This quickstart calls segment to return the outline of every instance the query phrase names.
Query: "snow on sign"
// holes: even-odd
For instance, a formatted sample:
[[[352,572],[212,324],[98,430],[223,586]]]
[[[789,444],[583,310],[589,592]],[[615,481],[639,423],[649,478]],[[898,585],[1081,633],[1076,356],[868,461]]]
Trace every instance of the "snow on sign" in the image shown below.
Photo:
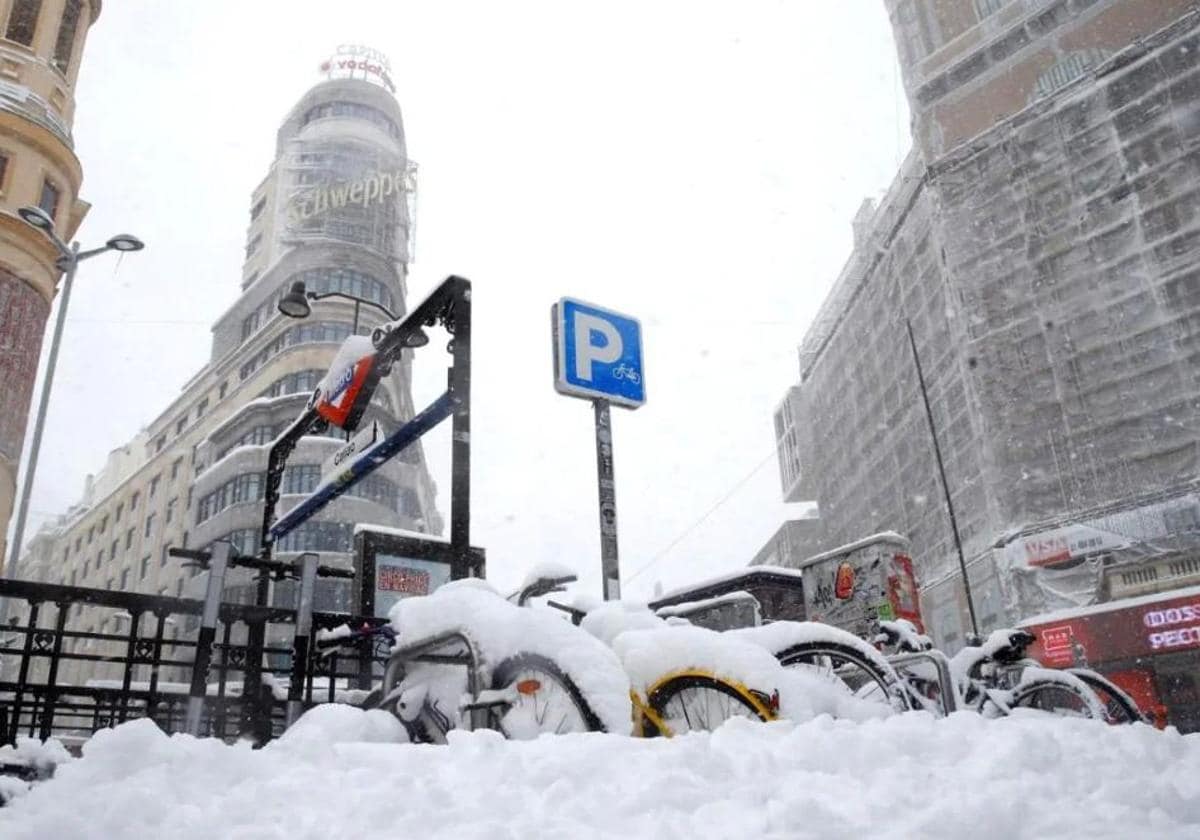
[[[615,405],[636,408],[644,404],[646,397],[640,322],[636,319],[571,298],[563,298],[552,307],[554,337],[555,387],[562,394],[589,399],[603,399]]]

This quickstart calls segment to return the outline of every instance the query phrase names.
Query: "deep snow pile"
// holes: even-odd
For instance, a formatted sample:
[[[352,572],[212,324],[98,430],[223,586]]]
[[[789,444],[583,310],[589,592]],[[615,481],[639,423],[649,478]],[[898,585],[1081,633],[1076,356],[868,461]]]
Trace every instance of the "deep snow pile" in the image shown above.
[[[185,736],[167,737],[144,719],[98,734],[84,747],[84,755],[0,812],[0,835],[7,840],[55,838],[327,838],[331,836],[492,838],[499,837],[859,837],[875,835],[933,838],[1188,838],[1200,836],[1200,737],[1157,731],[1145,726],[1106,727],[1090,721],[1050,718],[1032,712],[994,721],[963,712],[941,721],[917,712],[859,723],[823,717],[802,724],[732,721],[715,732],[653,741],[596,733],[507,742],[491,732],[453,734],[446,748],[383,743],[400,733],[386,715],[337,705],[316,708],[290,735],[259,751]]]

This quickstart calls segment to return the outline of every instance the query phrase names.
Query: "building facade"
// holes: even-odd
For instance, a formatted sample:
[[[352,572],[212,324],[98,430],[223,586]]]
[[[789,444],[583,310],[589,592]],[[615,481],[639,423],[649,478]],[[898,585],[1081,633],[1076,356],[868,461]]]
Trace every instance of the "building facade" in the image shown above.
[[[22,206],[40,206],[54,221],[59,235],[69,242],[89,208],[79,197],[83,171],[73,149],[74,88],[88,31],[100,13],[101,0],[3,0],[0,4],[0,384],[0,531],[0,572],[8,555],[6,536],[16,494],[18,469],[45,327],[61,273],[54,264],[59,254],[43,234],[19,218],[16,212]]]
[[[956,554],[908,338],[910,323],[923,369],[982,631],[1047,612],[1200,583],[1200,102],[1200,5],[1193,0],[887,0],[913,117],[914,147],[881,202],[868,204],[855,220],[855,248],[800,347],[800,379],[777,410],[776,433],[785,499],[820,503],[822,543],[829,548],[884,529],[900,531],[911,539],[922,585],[922,609],[934,640],[951,651],[963,644],[969,627]]]
[[[167,556],[170,546],[206,547],[225,539],[245,554],[258,551],[263,512],[264,475],[269,444],[300,413],[346,337],[356,328],[363,334],[386,319],[372,308],[336,299],[313,302],[311,316],[297,321],[280,315],[276,303],[295,281],[303,281],[310,292],[342,292],[382,304],[400,316],[405,313],[415,167],[407,156],[401,110],[388,89],[361,79],[331,79],[314,86],[291,110],[278,131],[275,158],[266,177],[252,193],[240,296],[214,324],[211,358],[170,406],[130,443],[112,453],[101,475],[89,479],[83,501],[64,517],[43,529],[32,544],[51,566],[47,573],[32,556],[25,575],[74,585],[202,598],[206,578]],[[443,524],[434,504],[436,491],[418,442],[275,545],[276,556],[286,560],[303,551],[319,551],[324,565],[350,565],[354,524],[366,523],[439,534]],[[300,440],[282,477],[280,514],[316,488],[324,462],[345,440],[337,430]],[[410,383],[411,358],[406,356],[381,383],[363,420],[391,430],[414,415]],[[321,579],[316,594],[316,609],[350,610],[348,582]],[[227,574],[225,600],[253,603],[255,585],[243,569]],[[67,681],[109,676],[101,668],[85,671],[76,663]],[[272,601],[290,606],[293,593],[281,586]],[[97,633],[117,629],[97,614]],[[172,627],[167,636],[176,638],[188,628]]]

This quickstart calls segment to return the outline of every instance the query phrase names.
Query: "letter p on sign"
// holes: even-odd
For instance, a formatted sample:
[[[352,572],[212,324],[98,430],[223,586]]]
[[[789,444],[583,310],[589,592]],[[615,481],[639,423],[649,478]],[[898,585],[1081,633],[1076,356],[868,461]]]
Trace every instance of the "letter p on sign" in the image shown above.
[[[571,298],[563,298],[551,308],[554,337],[555,387],[561,393],[591,400],[604,399],[615,405],[636,408],[644,404],[646,397],[640,324],[637,319]]]

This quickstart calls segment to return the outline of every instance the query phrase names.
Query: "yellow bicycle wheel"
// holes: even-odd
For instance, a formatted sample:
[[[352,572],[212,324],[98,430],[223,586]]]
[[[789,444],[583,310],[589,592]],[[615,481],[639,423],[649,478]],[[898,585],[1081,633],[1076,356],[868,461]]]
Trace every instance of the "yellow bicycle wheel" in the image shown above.
[[[737,681],[725,679],[703,670],[687,670],[666,675],[649,688],[645,704],[637,703],[641,713],[641,733],[644,737],[671,736],[691,731],[711,731],[733,717],[741,717],[754,720],[769,721],[777,717],[778,695],[759,692]]]

